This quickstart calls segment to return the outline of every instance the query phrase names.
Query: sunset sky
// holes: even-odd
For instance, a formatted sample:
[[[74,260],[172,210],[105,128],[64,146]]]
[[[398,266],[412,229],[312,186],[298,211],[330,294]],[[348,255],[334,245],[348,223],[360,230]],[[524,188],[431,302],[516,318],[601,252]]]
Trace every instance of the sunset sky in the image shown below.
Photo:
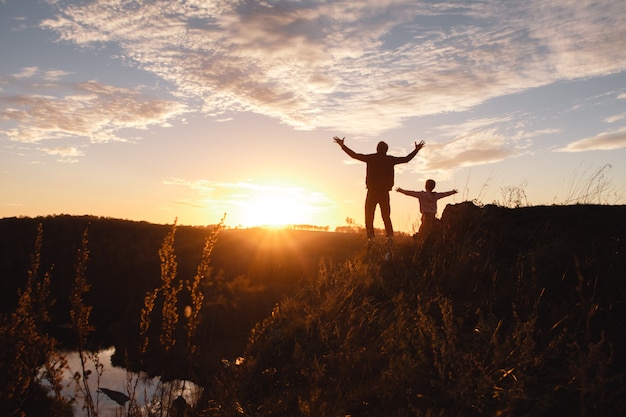
[[[459,194],[440,201],[439,208],[469,200],[506,203],[513,191],[522,191],[528,205],[581,203],[626,204],[626,1],[537,0],[431,1],[258,1],[0,0],[0,217],[75,214],[190,225],[215,224],[226,213],[226,224],[233,227],[280,223],[300,223],[334,227],[345,224],[348,217],[363,224],[365,165],[349,159],[331,139],[337,134],[356,152],[373,153],[379,140],[388,141],[390,154],[404,156],[414,148],[413,142],[424,140],[426,145],[411,163],[396,168],[396,186],[419,191],[428,177],[437,180],[437,192],[458,188]],[[417,200],[392,191],[392,217],[396,230],[412,232],[420,210]],[[375,227],[383,227],[377,211]]]

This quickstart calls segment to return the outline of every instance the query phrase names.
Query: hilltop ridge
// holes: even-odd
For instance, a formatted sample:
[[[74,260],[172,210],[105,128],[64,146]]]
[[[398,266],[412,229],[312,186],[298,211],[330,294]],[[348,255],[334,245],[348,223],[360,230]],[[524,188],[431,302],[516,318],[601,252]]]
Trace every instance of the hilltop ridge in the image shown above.
[[[241,366],[232,366],[215,395],[218,399],[223,391],[231,394],[221,403],[236,416],[233,400],[250,415],[334,416],[339,415],[378,416],[438,415],[443,416],[538,416],[557,415],[580,416],[616,416],[625,413],[624,361],[626,312],[624,286],[626,267],[625,244],[626,206],[562,206],[510,209],[465,203],[447,206],[442,216],[443,236],[436,242],[398,241],[391,266],[380,262],[383,248],[363,250],[343,265],[322,270],[318,282],[280,304],[269,318],[255,327]]]

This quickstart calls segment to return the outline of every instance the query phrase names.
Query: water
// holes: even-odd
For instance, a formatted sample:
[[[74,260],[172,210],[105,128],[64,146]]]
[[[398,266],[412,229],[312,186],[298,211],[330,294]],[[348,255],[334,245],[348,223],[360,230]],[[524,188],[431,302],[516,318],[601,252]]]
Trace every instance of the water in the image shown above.
[[[122,393],[130,397],[133,391],[138,405],[143,411],[162,402],[167,410],[173,400],[180,396],[184,398],[188,404],[195,404],[201,392],[200,387],[188,381],[175,381],[162,383],[159,377],[150,378],[142,374],[130,372],[123,368],[112,366],[111,358],[115,352],[114,347],[98,351],[98,357],[102,373],[98,379],[95,365],[92,360],[87,363],[86,372],[92,371],[88,378],[89,387],[94,403],[97,407],[99,417],[110,417],[125,416],[128,405],[124,406],[118,404],[102,392],[98,392],[98,387]],[[77,372],[82,373],[80,358],[77,352],[65,353],[69,368],[64,373],[62,395],[68,399],[74,399],[74,416],[79,417],[88,414],[83,409],[84,395],[77,390],[73,375]]]

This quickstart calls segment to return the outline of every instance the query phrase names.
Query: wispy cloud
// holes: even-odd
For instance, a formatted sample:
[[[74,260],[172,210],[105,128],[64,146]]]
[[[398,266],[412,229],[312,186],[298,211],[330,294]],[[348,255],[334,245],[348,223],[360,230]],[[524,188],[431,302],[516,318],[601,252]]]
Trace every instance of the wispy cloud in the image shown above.
[[[618,130],[610,132],[605,132],[598,135],[573,142],[564,147],[556,150],[562,152],[579,152],[597,150],[611,150],[623,148],[626,148],[626,127]]]
[[[492,163],[501,161],[518,153],[511,144],[508,144],[505,138],[493,130],[482,130],[462,135],[447,143],[441,144],[436,144],[430,147],[427,155],[425,152],[425,165],[423,169],[427,171],[448,170],[462,167]]]
[[[73,163],[78,162],[78,157],[85,155],[82,151],[73,146],[65,146],[67,147],[44,148],[40,148],[41,151],[49,155],[56,156],[58,157],[60,162],[66,162]]]
[[[14,126],[1,133],[11,141],[28,143],[73,138],[93,143],[116,141],[126,141],[117,133],[122,129],[144,129],[150,126],[167,125],[173,117],[179,116],[186,111],[185,106],[177,101],[157,98],[139,90],[112,86],[93,81],[67,84],[59,82],[67,73],[60,71],[49,71],[41,73],[37,68],[26,68],[16,77],[21,79],[22,93],[6,93],[0,96],[0,120],[11,122]],[[37,94],[28,92],[37,89]]]
[[[306,129],[323,127],[340,129],[354,134],[379,132],[399,126],[409,117],[468,109],[489,99],[562,80],[610,74],[626,69],[626,56],[622,53],[626,36],[626,2],[561,0],[512,2],[508,1],[434,3],[429,1],[279,2],[132,2],[106,0],[77,5],[61,1],[56,4],[63,10],[57,17],[44,21],[41,26],[57,33],[60,40],[87,46],[108,43],[117,44],[138,67],[153,73],[176,86],[176,94],[185,99],[200,99],[207,114],[243,110],[267,115],[297,128]]]
[[[616,114],[606,118],[603,120],[607,123],[614,123],[626,119],[626,112],[624,113]]]
[[[499,162],[505,159],[522,155],[528,152],[531,138],[545,134],[550,134],[554,130],[548,129],[537,131],[525,131],[523,127],[517,125],[512,129],[508,126],[515,118],[511,115],[504,115],[500,117],[469,119],[462,123],[451,125],[440,125],[436,130],[453,139],[442,143],[427,144],[428,151],[423,154],[424,165],[417,169],[424,171],[449,171],[458,168]]]
[[[37,67],[24,67],[20,72],[13,75],[14,77],[19,79],[22,78],[30,78],[34,76],[39,70]]]

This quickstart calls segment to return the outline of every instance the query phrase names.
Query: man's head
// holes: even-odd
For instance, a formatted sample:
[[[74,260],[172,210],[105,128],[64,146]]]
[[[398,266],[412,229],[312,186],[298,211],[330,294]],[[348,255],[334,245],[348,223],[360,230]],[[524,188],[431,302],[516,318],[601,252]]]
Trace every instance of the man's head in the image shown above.
[[[430,192],[432,192],[434,189],[436,184],[434,180],[430,179],[428,179],[425,184],[425,189]]]
[[[380,141],[377,145],[377,153],[380,154],[386,154],[388,150],[388,146],[384,141]]]

